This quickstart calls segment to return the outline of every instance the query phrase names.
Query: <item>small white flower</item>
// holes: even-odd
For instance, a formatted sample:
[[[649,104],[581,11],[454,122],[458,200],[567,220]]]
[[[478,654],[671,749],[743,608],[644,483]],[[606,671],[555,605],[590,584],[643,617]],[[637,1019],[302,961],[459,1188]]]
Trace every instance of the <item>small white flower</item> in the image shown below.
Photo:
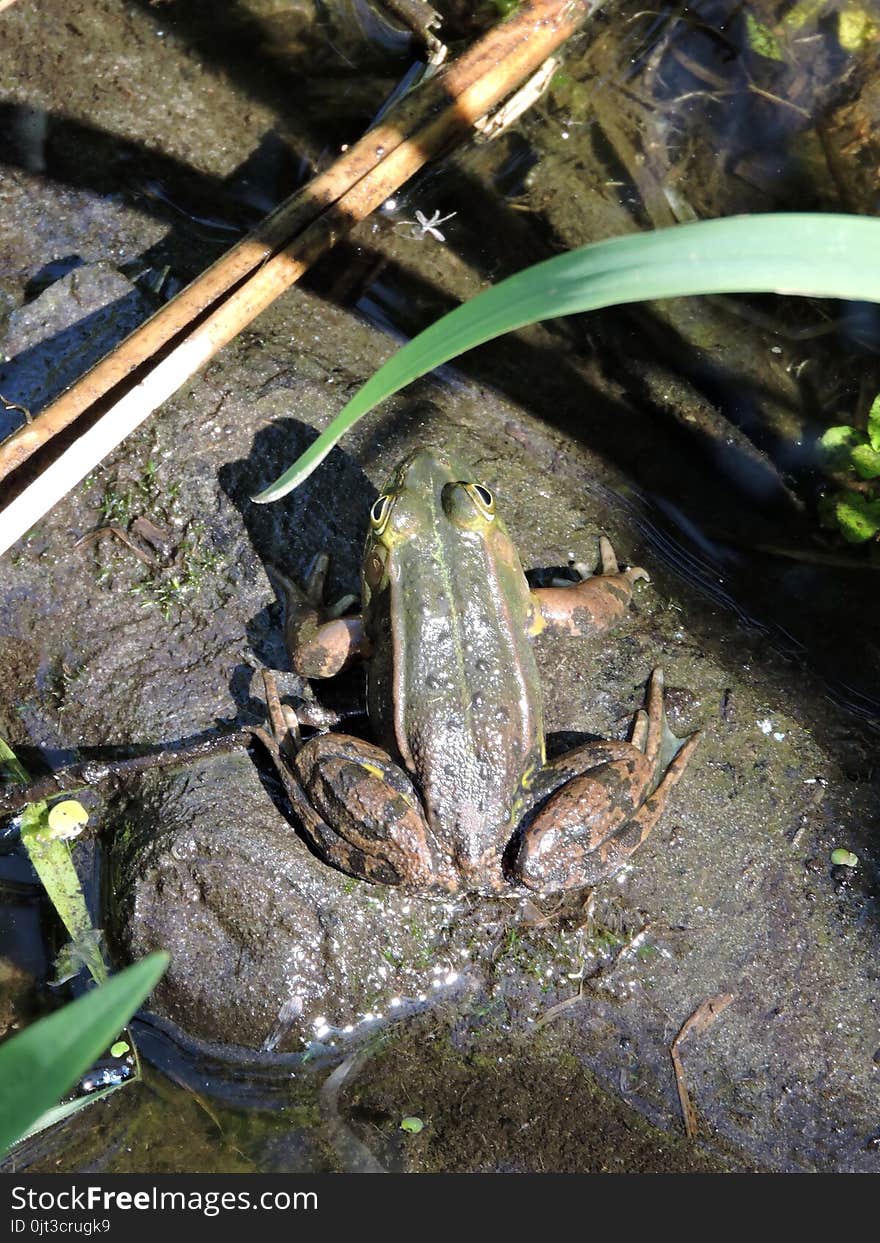
[[[445,242],[445,236],[440,230],[438,226],[453,218],[458,212],[452,212],[442,217],[437,209],[429,219],[421,210],[415,211],[416,220],[402,222],[412,226],[410,236],[418,240],[422,239],[429,234],[440,242]]]

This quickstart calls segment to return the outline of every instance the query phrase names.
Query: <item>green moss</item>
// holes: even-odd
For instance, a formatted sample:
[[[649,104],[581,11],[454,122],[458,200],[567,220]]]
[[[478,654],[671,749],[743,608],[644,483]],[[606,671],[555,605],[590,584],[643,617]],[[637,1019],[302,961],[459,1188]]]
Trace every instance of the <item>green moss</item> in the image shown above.
[[[824,465],[830,469],[845,470],[849,467],[852,449],[864,440],[858,429],[849,425],[836,425],[827,429],[818,442],[819,455]]]
[[[823,498],[819,506],[819,519],[823,525],[837,528],[845,540],[851,543],[863,543],[875,537],[880,529],[880,494],[865,485],[880,478],[880,394],[874,400],[868,414],[866,432],[847,424],[831,426],[818,441],[817,448],[820,462],[834,478],[845,485]],[[852,485],[847,485],[846,476],[852,477]],[[855,476],[863,482],[857,484]]]
[[[853,446],[850,457],[853,468],[860,477],[867,480],[877,478],[880,474],[880,453],[868,443],[862,443]]]
[[[758,55],[764,58],[783,62],[784,57],[780,40],[768,26],[760,22],[750,13],[745,14],[747,40],[750,48]]]
[[[186,596],[197,596],[205,589],[209,579],[216,574],[223,562],[222,556],[208,545],[203,525],[195,521],[191,526],[186,536],[179,546],[175,564],[169,567],[158,567],[130,589],[131,594],[143,595],[146,603],[154,603],[158,606],[164,618],[169,619],[175,608],[181,606]]]
[[[869,499],[858,493],[843,493],[836,496],[834,504],[834,515],[844,539],[852,543],[861,543],[875,536],[880,529],[880,499]]]

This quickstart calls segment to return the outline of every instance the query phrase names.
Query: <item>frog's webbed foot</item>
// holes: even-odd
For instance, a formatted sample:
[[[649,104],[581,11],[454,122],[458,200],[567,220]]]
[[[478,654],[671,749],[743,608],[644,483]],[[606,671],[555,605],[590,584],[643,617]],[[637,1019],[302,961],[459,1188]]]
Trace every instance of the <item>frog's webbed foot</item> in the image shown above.
[[[635,582],[642,580],[649,581],[649,575],[640,567],[630,567],[621,571],[611,542],[602,535],[599,542],[599,565],[596,573],[591,574],[579,564],[575,567],[582,576],[581,581],[570,585],[535,589],[532,593],[535,609],[534,613],[533,632],[539,633],[546,629],[559,633],[583,636],[601,633],[623,617],[631,601]]]
[[[310,678],[323,678],[335,675],[357,658],[367,654],[367,644],[360,616],[342,616],[357,598],[349,594],[329,606],[323,604],[329,557],[322,552],[316,558],[302,588],[274,565],[267,568],[281,588],[285,611],[284,637],[292,667],[297,673]]]
[[[290,763],[302,744],[300,722],[299,717],[292,707],[281,702],[274,674],[269,669],[263,669],[262,673],[269,723],[271,740],[274,745],[272,756],[277,768],[280,762]]]
[[[655,668],[649,681],[645,707],[635,715],[630,742],[594,742],[567,754],[550,766],[564,779],[524,831],[513,863],[514,874],[530,889],[547,892],[592,885],[617,871],[649,835],[663,812],[669,794],[679,780],[702,734],[696,732],[682,742],[671,734],[665,719],[662,670]],[[664,772],[663,763],[668,748],[678,744]]]

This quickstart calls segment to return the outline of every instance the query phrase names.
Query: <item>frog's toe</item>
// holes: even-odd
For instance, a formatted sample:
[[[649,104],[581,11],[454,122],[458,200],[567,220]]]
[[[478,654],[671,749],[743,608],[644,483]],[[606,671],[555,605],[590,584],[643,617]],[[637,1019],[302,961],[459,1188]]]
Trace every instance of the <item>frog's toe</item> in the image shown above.
[[[623,574],[629,581],[631,585],[640,580],[650,581],[649,575],[643,568],[634,566],[621,570],[614,548],[607,536],[601,535],[599,541],[599,563],[598,572],[601,576]]]
[[[664,695],[664,678],[662,669],[658,666],[652,671],[647,686],[644,712],[647,723],[645,742],[643,747],[646,757],[659,775],[660,759],[664,735],[669,732],[665,714]]]
[[[303,592],[306,601],[316,608],[320,608],[323,603],[327,575],[329,570],[329,556],[325,551],[316,555],[309,570]]]
[[[268,714],[272,735],[279,748],[279,752],[286,757],[292,757],[301,744],[300,723],[295,711],[289,706],[281,703],[274,674],[265,668],[262,672]]]
[[[665,709],[665,682],[662,668],[656,667],[650,675],[646,693],[645,708],[638,713],[634,722],[632,739],[635,745],[639,745],[654,770],[654,785],[659,784],[661,777],[686,748],[688,757],[696,744],[688,745],[697,734],[684,739],[673,733],[668,722]],[[641,730],[640,717],[645,717],[648,722],[643,745],[636,741],[636,731]]]
[[[649,724],[648,714],[643,709],[639,709],[636,713],[633,719],[630,738],[631,744],[643,752],[646,750]]]
[[[607,574],[615,574],[619,572],[619,565],[614,548],[607,536],[603,535],[599,539],[599,572],[604,575]]]
[[[279,597],[287,611],[312,607],[309,595],[308,579],[306,585],[301,585],[278,566],[272,563],[266,563],[266,570]]]
[[[293,579],[281,568],[271,563],[267,565],[267,571],[277,587],[281,588],[280,594],[287,613],[300,613],[318,616],[322,619],[338,617],[357,600],[357,596],[350,594],[344,596],[333,605],[325,605],[326,583],[330,561],[328,553],[321,553],[316,555],[302,585]]]
[[[353,593],[345,594],[332,604],[325,602],[327,574],[329,570],[330,560],[328,553],[321,553],[316,555],[306,581],[304,593],[306,603],[321,616],[322,620],[332,620],[342,616],[359,598]]]

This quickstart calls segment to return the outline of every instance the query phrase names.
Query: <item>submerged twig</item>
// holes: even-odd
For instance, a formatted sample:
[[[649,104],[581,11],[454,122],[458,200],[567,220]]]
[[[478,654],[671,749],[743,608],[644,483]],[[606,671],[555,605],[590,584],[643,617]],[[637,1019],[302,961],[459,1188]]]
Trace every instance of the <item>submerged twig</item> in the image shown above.
[[[26,784],[16,782],[0,788],[0,815],[16,812],[27,804],[55,797],[61,793],[83,788],[101,788],[126,778],[152,770],[178,766],[195,762],[203,758],[236,750],[250,744],[254,738],[264,741],[266,733],[258,727],[245,727],[210,736],[195,743],[187,743],[140,755],[117,760],[90,760],[74,763]]]
[[[687,1137],[692,1140],[696,1137],[698,1126],[696,1112],[687,1089],[683,1068],[678,1050],[680,1046],[690,1034],[700,1034],[713,1024],[734,998],[733,993],[720,993],[704,1000],[684,1023],[670,1046],[670,1053]]]
[[[351,1053],[335,1068],[322,1085],[319,1094],[319,1101],[329,1141],[340,1159],[345,1173],[386,1173],[387,1171],[368,1147],[353,1132],[339,1110],[339,1097],[345,1082],[359,1071],[372,1054],[373,1050],[369,1045],[357,1049]]]
[[[0,392],[0,403],[6,411],[15,411],[24,415],[26,424],[30,424],[33,420],[33,416],[28,408],[7,398]]]
[[[574,31],[592,7],[592,0],[531,0],[418,91],[405,99],[327,170],[276,210],[252,233],[137,330],[34,419],[0,446],[0,480],[100,400],[115,394],[113,405],[0,513],[0,554],[7,549],[194,373],[303,274],[320,255],[381,204],[427,162],[471,130],[475,122],[502,101]]]
[[[556,1019],[559,1015],[570,1009],[583,1000],[585,980],[581,979],[577,992],[548,1008],[533,1025],[533,1031],[537,1031]]]

